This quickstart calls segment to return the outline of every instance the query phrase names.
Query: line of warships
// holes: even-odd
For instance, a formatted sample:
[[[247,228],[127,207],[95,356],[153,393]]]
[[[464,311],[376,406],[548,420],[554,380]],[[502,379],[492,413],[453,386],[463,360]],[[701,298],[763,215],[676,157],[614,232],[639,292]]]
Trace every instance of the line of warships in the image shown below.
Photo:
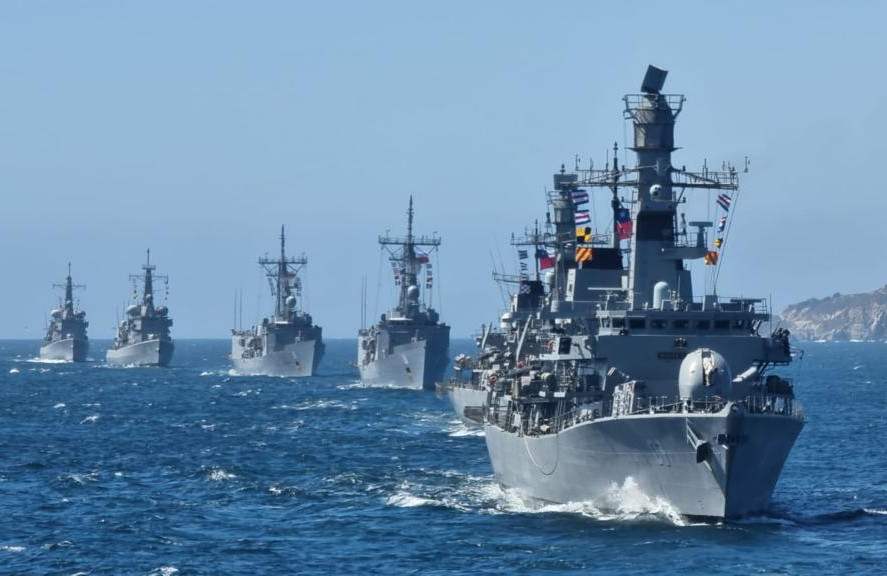
[[[399,289],[399,302],[375,326],[360,329],[358,340],[358,364],[363,382],[406,388],[431,388],[442,380],[449,360],[449,326],[440,321],[439,314],[424,301],[419,283],[424,271],[425,292],[430,295],[433,282],[431,255],[442,242],[437,236],[416,236],[413,232],[413,200],[410,196],[406,237],[379,236],[379,244],[388,253]],[[261,257],[258,262],[266,274],[275,303],[273,314],[247,330],[232,329],[231,363],[237,374],[308,378],[314,374],[325,352],[321,327],[313,323],[312,317],[300,308],[302,288],[300,273],[307,264],[306,256],[287,257],[285,231],[281,227],[279,258]],[[148,250],[148,261],[142,268],[143,274],[130,276],[134,284],[132,300],[139,301],[138,281],[142,282],[141,301],[128,306],[125,319],[118,325],[113,345],[107,350],[106,363],[119,366],[168,366],[173,356],[174,344],[170,334],[172,323],[167,306],[154,306],[154,279],[168,281],[168,277],[156,275]],[[73,289],[84,287],[73,283],[69,263],[67,280],[63,286],[65,295],[61,305],[53,311],[40,353],[42,360],[86,361],[89,346],[85,311],[74,309]]]
[[[722,298],[713,293],[696,297],[687,261],[703,259],[715,265],[720,252],[709,250],[709,221],[687,223],[678,209],[688,190],[719,190],[724,207],[738,188],[737,170],[690,172],[672,165],[675,120],[682,109],[684,96],[661,94],[667,72],[650,65],[639,94],[625,96],[625,117],[633,122],[635,167],[619,166],[615,147],[611,166],[555,173],[545,225],[513,240],[522,259],[533,253],[536,274],[496,275],[496,280],[514,285],[509,309],[501,316],[499,328],[484,327],[475,357],[457,356],[453,380],[442,382],[449,355],[449,328],[420,295],[421,274],[426,273],[425,293],[431,286],[430,254],[440,245],[439,237],[414,236],[411,197],[406,238],[380,236],[379,243],[388,254],[399,291],[398,303],[373,326],[358,333],[358,365],[363,382],[426,389],[435,385],[449,394],[458,415],[483,427],[493,471],[500,483],[536,500],[561,503],[590,501],[606,509],[612,491],[630,481],[649,497],[665,498],[681,515],[710,519],[735,518],[766,511],[784,464],[805,420],[791,383],[775,371],[793,361],[788,332],[780,328],[765,336],[759,331],[771,318],[764,299]],[[250,374],[310,376],[323,353],[320,328],[297,309],[298,273],[307,260],[286,258],[282,233],[279,260],[262,259],[276,297],[275,315],[253,329],[233,332],[232,360],[237,371]],[[143,303],[130,309],[107,360],[134,359],[126,350],[153,341],[151,363],[167,362],[172,353],[166,309],[152,308],[150,265],[146,265]],[[86,355],[85,316],[72,308],[70,274],[63,309],[55,310],[45,349],[68,347],[58,335],[70,340],[75,359]],[[612,191],[612,234],[595,234],[578,208],[593,188]]]

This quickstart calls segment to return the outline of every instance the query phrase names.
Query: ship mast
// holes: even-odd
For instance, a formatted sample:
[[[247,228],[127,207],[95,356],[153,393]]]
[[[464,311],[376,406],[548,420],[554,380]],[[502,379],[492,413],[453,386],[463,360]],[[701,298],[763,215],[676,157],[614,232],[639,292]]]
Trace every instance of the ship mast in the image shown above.
[[[634,223],[630,244],[630,270],[628,276],[628,297],[632,308],[637,309],[651,303],[655,283],[665,282],[678,300],[689,302],[693,299],[690,272],[684,267],[683,260],[702,259],[707,253],[705,229],[712,226],[711,222],[691,222],[697,229],[694,243],[677,233],[677,209],[685,189],[738,190],[737,171],[731,166],[720,172],[705,169],[700,174],[672,167],[671,155],[674,150],[674,126],[685,99],[683,95],[661,94],[667,71],[649,65],[639,94],[625,95],[625,117],[632,120],[634,129],[633,148],[638,161],[634,168],[618,168],[615,162],[612,169],[582,170],[578,180],[559,182],[563,186],[571,188],[590,187],[611,188],[614,196],[612,204],[615,213],[618,208],[617,190],[624,187],[633,189]],[[613,239],[613,248],[618,246],[618,238]],[[680,197],[674,193],[677,187],[681,192]]]
[[[135,283],[139,280],[143,280],[142,308],[142,314],[150,317],[154,313],[153,290],[153,281],[155,277],[168,282],[168,276],[164,275],[155,275],[156,266],[150,263],[150,249],[147,249],[147,255],[146,264],[142,264],[143,275],[130,275],[130,281],[133,281],[135,292]]]
[[[394,262],[396,278],[400,285],[398,304],[396,310],[402,317],[412,317],[418,312],[419,302],[418,303],[419,290],[417,278],[423,264],[428,264],[430,253],[423,252],[417,255],[416,248],[430,248],[432,252],[440,245],[441,241],[436,235],[415,237],[413,230],[414,211],[413,206],[413,198],[411,194],[407,215],[407,235],[403,238],[393,237],[388,235],[380,236],[378,240],[380,245],[389,252],[389,261]]]
[[[258,262],[265,270],[268,278],[271,291],[276,300],[274,322],[292,322],[292,315],[296,309],[296,299],[293,293],[293,288],[298,292],[301,288],[298,276],[299,271],[308,263],[305,256],[287,258],[285,251],[285,228],[282,224],[280,238],[280,259],[260,258]]]
[[[72,317],[74,312],[73,303],[73,290],[76,288],[86,289],[86,285],[76,285],[72,283],[71,267],[71,263],[68,261],[68,272],[65,284],[60,284],[54,283],[52,288],[64,288],[65,292],[63,307],[63,317],[67,318]]]

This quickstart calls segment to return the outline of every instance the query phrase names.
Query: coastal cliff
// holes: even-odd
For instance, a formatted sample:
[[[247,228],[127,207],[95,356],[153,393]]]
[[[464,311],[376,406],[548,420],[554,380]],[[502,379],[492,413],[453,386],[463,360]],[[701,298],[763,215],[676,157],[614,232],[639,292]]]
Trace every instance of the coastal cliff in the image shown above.
[[[872,292],[857,294],[843,295],[838,293],[821,299],[810,299],[787,307],[780,316],[779,320],[782,326],[789,329],[794,336],[801,340],[818,340],[837,341],[860,340],[887,340],[887,285]]]

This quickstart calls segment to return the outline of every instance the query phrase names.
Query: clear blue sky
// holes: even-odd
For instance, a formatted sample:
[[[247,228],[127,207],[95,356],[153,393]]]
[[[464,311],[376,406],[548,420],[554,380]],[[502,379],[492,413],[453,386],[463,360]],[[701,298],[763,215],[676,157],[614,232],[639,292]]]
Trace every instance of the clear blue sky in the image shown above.
[[[772,295],[776,308],[813,296],[871,290],[887,283],[884,261],[886,196],[881,188],[887,98],[885,4],[876,2],[439,2],[50,2],[5,0],[0,8],[0,338],[39,337],[67,261],[72,261],[93,338],[111,338],[116,313],[130,293],[128,274],[137,271],[149,246],[161,273],[169,274],[175,337],[226,337],[232,325],[233,292],[244,290],[244,322],[256,317],[260,289],[265,313],[271,304],[255,259],[276,249],[279,226],[286,223],[292,250],[308,254],[308,308],[329,337],[352,337],[359,326],[361,276],[369,276],[371,314],[379,265],[378,233],[402,231],[407,197],[415,196],[418,229],[443,236],[439,271],[443,316],[462,337],[496,316],[503,303],[490,277],[492,252],[516,266],[506,240],[545,212],[543,192],[562,161],[570,165],[575,154],[602,164],[614,140],[624,143],[621,95],[637,91],[647,63],[670,70],[666,89],[689,97],[677,127],[675,164],[693,168],[751,157],[718,290],[724,295]],[[378,311],[392,303],[390,274],[386,268]]]

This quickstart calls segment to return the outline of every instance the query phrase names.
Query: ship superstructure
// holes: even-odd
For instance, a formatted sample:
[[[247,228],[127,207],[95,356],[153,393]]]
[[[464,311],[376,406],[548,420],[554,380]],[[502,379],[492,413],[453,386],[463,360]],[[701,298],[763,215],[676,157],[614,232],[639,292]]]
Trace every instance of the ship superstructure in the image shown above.
[[[166,305],[155,306],[154,281],[161,280],[168,284],[168,276],[155,274],[156,266],[150,263],[150,250],[148,250],[146,264],[142,265],[143,275],[130,275],[130,280],[133,284],[133,303],[126,308],[125,317],[118,325],[113,343],[106,353],[106,360],[109,365],[130,366],[168,366],[173,356],[174,344],[170,334],[170,329],[173,323]],[[138,282],[142,282],[141,298],[139,302]]]
[[[359,331],[357,363],[363,383],[417,389],[433,389],[436,382],[442,380],[448,362],[450,326],[440,321],[438,312],[423,301],[419,275],[425,271],[425,289],[430,301],[433,283],[431,255],[439,247],[441,240],[436,236],[416,236],[413,232],[413,200],[410,196],[407,218],[407,233],[406,237],[379,236],[379,245],[387,252],[399,292],[397,305],[387,313],[383,314],[377,324]]]
[[[787,331],[778,329],[766,337],[759,331],[771,318],[764,299],[718,297],[713,289],[699,298],[694,293],[689,261],[703,260],[715,270],[724,246],[724,222],[738,187],[737,170],[691,172],[673,167],[674,124],[685,97],[660,93],[667,72],[650,66],[640,94],[625,96],[625,114],[633,123],[636,166],[584,170],[556,175],[553,209],[558,246],[558,263],[546,304],[529,336],[546,343],[542,354],[516,354],[521,366],[500,371],[488,400],[485,438],[498,481],[537,499],[556,502],[590,501],[605,509],[611,487],[633,482],[648,496],[666,499],[683,515],[717,519],[738,517],[766,510],[784,463],[803,425],[803,414],[791,382],[773,371],[792,362]],[[613,190],[614,235],[605,246],[595,240],[576,201],[596,187]],[[692,189],[715,190],[723,213],[712,244],[708,236],[712,221],[689,222],[695,230],[688,232],[682,210]],[[629,201],[618,198],[620,189],[632,192]]]
[[[232,330],[232,347],[231,358],[234,370],[240,374],[291,377],[308,377],[313,375],[323,356],[325,348],[322,338],[322,328],[314,324],[311,316],[301,309],[302,286],[300,273],[307,264],[307,260],[303,254],[300,258],[287,257],[285,231],[282,225],[280,239],[280,257],[275,259],[265,257],[258,260],[265,271],[275,303],[274,316],[262,320],[261,324],[248,330]]]
[[[64,297],[59,306],[51,311],[51,319],[40,349],[40,358],[46,360],[57,360],[79,362],[85,361],[89,350],[89,341],[87,335],[87,328],[89,323],[85,318],[85,311],[75,308],[74,303],[73,291],[77,288],[85,288],[85,285],[77,285],[72,282],[71,266],[68,262],[68,273],[64,284],[54,284],[53,287],[64,289]]]

